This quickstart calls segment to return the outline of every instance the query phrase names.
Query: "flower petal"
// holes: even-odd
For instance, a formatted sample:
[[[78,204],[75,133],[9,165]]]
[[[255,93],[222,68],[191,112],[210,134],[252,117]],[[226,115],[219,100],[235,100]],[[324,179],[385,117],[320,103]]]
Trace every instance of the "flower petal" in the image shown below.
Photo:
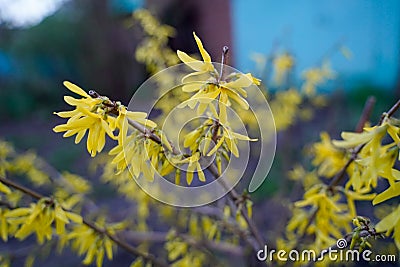
[[[193,33],[194,37],[196,41],[198,47],[204,61],[205,62],[211,63],[209,62],[211,62],[211,58],[207,51],[204,48],[202,43],[200,39],[195,33],[194,31]]]
[[[86,98],[91,98],[83,89],[76,85],[68,81],[64,81],[63,83],[65,87],[66,87],[71,91]]]

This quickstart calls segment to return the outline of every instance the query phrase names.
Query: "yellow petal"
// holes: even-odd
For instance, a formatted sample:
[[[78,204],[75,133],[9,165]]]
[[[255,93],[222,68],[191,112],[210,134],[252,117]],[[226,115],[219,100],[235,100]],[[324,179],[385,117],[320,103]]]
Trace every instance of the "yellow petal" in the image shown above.
[[[192,184],[193,178],[194,173],[193,173],[196,166],[194,165],[196,164],[189,164],[189,165],[186,172],[186,180],[188,185]]]
[[[199,91],[204,83],[200,82],[193,82],[183,85],[182,90],[182,91],[186,92],[190,92]]]
[[[198,47],[204,61],[205,62],[211,63],[209,62],[211,62],[211,58],[207,51],[204,48],[202,43],[200,39],[195,33],[194,31],[193,33],[194,37],[196,41]]]
[[[372,203],[375,205],[380,203],[389,199],[397,196],[400,195],[400,182],[397,182],[389,187],[389,188],[376,196]]]
[[[399,222],[400,218],[400,204],[397,209],[393,212],[381,220],[375,227],[378,232],[383,232],[391,229]]]
[[[250,141],[256,141],[259,139],[254,138],[256,139],[252,139],[249,137],[248,136],[233,132],[230,132],[230,134],[231,134],[233,138],[241,140]]]
[[[213,148],[207,155],[208,156],[210,156],[214,154],[217,150],[223,143],[225,139],[225,138],[226,137],[222,136],[217,143]]]
[[[65,87],[66,87],[71,91],[77,94],[87,98],[91,98],[85,91],[78,86],[68,81],[64,81],[63,83]]]
[[[204,71],[204,62],[197,60],[191,57],[185,53],[179,50],[178,49],[177,54],[180,60],[192,69],[196,71]]]
[[[231,98],[240,105],[243,109],[247,110],[249,107],[249,106],[248,102],[237,93],[230,90],[226,90],[226,92],[230,98]]]
[[[197,171],[198,175],[200,181],[205,182],[206,180],[204,173],[202,170],[201,165],[198,163],[200,162],[196,162]]]
[[[231,89],[244,88],[248,87],[253,84],[253,82],[250,78],[245,75],[241,74],[239,78],[231,82],[229,82],[225,84],[222,85],[225,87]]]

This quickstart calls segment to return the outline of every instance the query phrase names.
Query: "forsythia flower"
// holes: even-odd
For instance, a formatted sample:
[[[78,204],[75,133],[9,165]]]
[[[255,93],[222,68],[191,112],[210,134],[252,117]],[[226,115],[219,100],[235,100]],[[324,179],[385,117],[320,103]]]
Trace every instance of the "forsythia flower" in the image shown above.
[[[56,126],[53,130],[56,132],[67,132],[62,136],[68,137],[76,134],[75,143],[79,143],[88,130],[87,145],[87,150],[93,157],[105,147],[105,139],[106,133],[111,139],[118,139],[119,143],[122,144],[126,136],[128,128],[128,119],[132,120],[149,127],[156,127],[155,123],[146,119],[147,114],[143,112],[135,112],[127,111],[125,106],[118,102],[111,101],[106,97],[100,96],[92,97],[79,87],[69,82],[64,82],[64,85],[73,92],[84,98],[76,99],[65,95],[64,100],[69,104],[76,107],[73,111],[60,112],[54,113],[63,118],[69,118],[66,124]],[[118,138],[112,133],[117,129],[119,130]],[[116,113],[118,114],[117,118],[113,117]]]
[[[288,53],[284,53],[275,57],[273,61],[274,71],[274,80],[277,85],[281,85],[286,77],[288,73],[293,66],[294,64],[294,60],[292,56]]]
[[[110,261],[113,257],[113,249],[115,246],[114,244],[107,235],[98,233],[93,229],[86,225],[82,224],[81,225],[77,225],[64,237],[65,241],[70,239],[72,242],[72,248],[78,251],[78,254],[81,255],[86,254],[86,255],[82,263],[86,265],[90,265],[96,259],[96,266],[101,267],[103,263],[104,258],[105,254]],[[125,229],[124,228],[127,223],[123,222],[105,225],[105,220],[101,218],[96,222],[96,226],[104,228],[110,234],[114,235],[117,230]]]
[[[376,228],[377,232],[386,232],[386,235],[389,236],[393,230],[393,235],[395,243],[398,249],[400,249],[400,204],[394,211],[385,217],[377,224],[375,228]]]
[[[325,61],[322,65],[321,67],[311,68],[304,71],[302,75],[304,77],[305,81],[302,87],[302,91],[307,95],[314,95],[315,93],[316,87],[322,84],[328,80],[334,78],[335,74],[331,69],[330,65],[328,61]]]
[[[195,72],[185,76],[183,79],[183,82],[188,77],[200,75],[209,72],[216,72],[213,65],[211,61],[211,58],[207,51],[205,50],[201,41],[193,31],[193,34],[198,47],[203,60],[203,61],[198,60],[191,57],[185,53],[179,50],[178,49],[177,54],[180,60],[188,66],[195,71]]]
[[[182,160],[177,161],[176,163],[178,163],[183,164],[188,163],[188,167],[186,171],[186,180],[188,185],[190,185],[191,184],[193,180],[193,175],[196,168],[196,170],[200,181],[204,182],[206,181],[205,176],[203,172],[202,168],[199,162],[200,158],[200,152],[196,152],[191,156]]]
[[[180,108],[187,105],[191,108],[194,108],[198,102],[199,104],[198,112],[202,113],[213,100],[218,100],[220,112],[219,117],[222,124],[226,123],[227,119],[227,114],[226,107],[231,105],[230,99],[232,99],[240,105],[243,109],[247,110],[250,106],[243,97],[247,97],[247,93],[243,88],[249,87],[253,84],[259,85],[261,82],[250,74],[232,73],[226,77],[223,81],[219,81],[218,74],[211,62],[211,59],[208,53],[204,48],[199,38],[194,34],[195,39],[201,54],[204,61],[200,61],[192,58],[185,53],[178,50],[178,57],[188,66],[196,72],[186,75],[182,80],[184,83],[189,77],[196,76],[206,73],[210,73],[211,74],[209,79],[205,81],[195,81],[184,85],[182,89],[185,92],[198,92],[187,101],[179,105]]]
[[[321,142],[315,143],[313,146],[314,159],[313,159],[312,163],[314,166],[318,166],[318,174],[323,175],[327,177],[332,177],[345,165],[347,160],[345,156],[345,151],[340,150],[336,147],[332,145],[332,142],[328,133],[324,132],[320,134]]]
[[[36,232],[37,239],[39,244],[43,244],[46,239],[51,240],[53,231],[52,224],[55,223],[56,229],[56,233],[60,235],[64,233],[66,224],[70,223],[70,220],[81,225],[82,221],[81,216],[72,212],[66,211],[55,201],[48,198],[43,198],[37,203],[31,203],[30,208],[17,208],[9,211],[5,216],[11,225],[18,225],[19,229],[15,234],[16,238],[23,240],[32,233]]]
[[[332,195],[329,191],[327,186],[319,184],[310,188],[304,195],[304,200],[297,201],[294,206],[297,208],[303,208],[307,206],[312,206],[312,210],[316,212],[315,218],[319,218],[310,225],[307,231],[309,234],[314,233],[316,237],[314,245],[314,249],[318,250],[331,245],[338,239],[342,237],[345,232],[349,232],[350,230],[348,222],[355,216],[355,207],[353,201],[356,200],[371,200],[375,195],[373,194],[365,195],[346,190],[340,187],[333,189],[344,193],[347,199],[347,204],[343,203],[340,203],[341,195],[336,193]],[[298,228],[299,234],[302,235],[305,230],[305,225],[304,221],[308,222],[309,215],[301,217],[304,219],[292,218],[288,225],[287,231],[292,231]]]
[[[75,142],[76,144],[80,142],[88,130],[87,149],[93,158],[97,152],[101,152],[105,144],[105,134],[109,135],[111,138],[116,139],[115,138],[110,127],[104,112],[99,110],[101,108],[96,108],[102,101],[102,99],[96,98],[92,98],[83,90],[77,86],[69,82],[64,82],[64,85],[71,91],[85,98],[77,99],[65,95],[64,100],[69,104],[76,107],[76,109],[72,111],[60,112],[54,113],[63,118],[70,118],[66,124],[56,126],[53,130],[56,132],[67,132],[62,136],[68,137],[76,134]],[[100,111],[100,114],[96,113]]]
[[[285,91],[277,91],[275,98],[270,103],[271,109],[274,116],[275,124],[277,131],[284,130],[293,124],[299,112],[302,101],[302,97],[297,90],[293,88]]]

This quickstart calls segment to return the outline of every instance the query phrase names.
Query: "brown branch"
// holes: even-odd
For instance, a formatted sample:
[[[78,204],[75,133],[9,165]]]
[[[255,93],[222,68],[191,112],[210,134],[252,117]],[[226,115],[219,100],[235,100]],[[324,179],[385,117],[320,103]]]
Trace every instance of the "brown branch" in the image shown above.
[[[105,229],[99,227],[93,223],[84,218],[83,219],[83,223],[87,226],[95,231],[100,234],[104,234],[120,247],[127,251],[129,253],[135,256],[140,257],[152,262],[155,266],[166,267],[169,265],[155,258],[155,256],[148,253],[143,252],[135,248],[129,244],[123,241],[114,235],[110,233]],[[35,191],[3,177],[0,177],[0,182],[22,192],[30,196],[34,199],[39,200],[45,197],[45,196]],[[62,208],[66,211],[70,211],[69,210]]]
[[[399,109],[400,105],[400,98],[391,108],[388,112],[382,114],[381,118],[378,125],[381,125],[384,121],[384,120],[386,117],[389,118]]]
[[[363,130],[364,126],[370,117],[371,114],[375,104],[376,100],[374,96],[370,96],[367,100],[364,107],[363,111],[355,130],[356,132],[361,133]]]
[[[17,190],[22,192],[28,195],[37,200],[38,200],[45,197],[45,196],[37,192],[30,189],[15,182],[7,179],[3,177],[0,177],[0,182],[1,182],[6,185],[12,187]]]

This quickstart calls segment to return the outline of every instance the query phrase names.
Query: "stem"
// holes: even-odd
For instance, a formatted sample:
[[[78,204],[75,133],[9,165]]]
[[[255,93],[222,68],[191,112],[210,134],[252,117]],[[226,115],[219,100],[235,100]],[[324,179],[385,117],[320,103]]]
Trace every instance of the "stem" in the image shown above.
[[[83,218],[83,224],[84,224],[95,231],[100,234],[104,234],[120,247],[127,251],[129,253],[135,256],[140,257],[152,262],[156,266],[165,267],[169,266],[167,264],[158,260],[151,254],[140,251],[134,247],[127,243],[123,241],[114,235],[110,233],[105,229],[100,228],[93,223]],[[3,177],[0,177],[0,181],[4,184],[22,192],[28,195],[37,200],[44,198],[45,196],[35,191]],[[62,208],[66,211],[70,211],[69,210]]]
[[[381,118],[378,125],[381,125],[384,121],[385,118],[389,118],[399,109],[400,105],[400,98],[392,107],[388,112],[382,114]]]
[[[222,50],[221,62],[221,66],[220,73],[218,80],[218,84],[220,82],[223,76],[224,67],[225,61],[225,57],[226,57],[229,50],[229,47],[228,46],[224,46]]]

